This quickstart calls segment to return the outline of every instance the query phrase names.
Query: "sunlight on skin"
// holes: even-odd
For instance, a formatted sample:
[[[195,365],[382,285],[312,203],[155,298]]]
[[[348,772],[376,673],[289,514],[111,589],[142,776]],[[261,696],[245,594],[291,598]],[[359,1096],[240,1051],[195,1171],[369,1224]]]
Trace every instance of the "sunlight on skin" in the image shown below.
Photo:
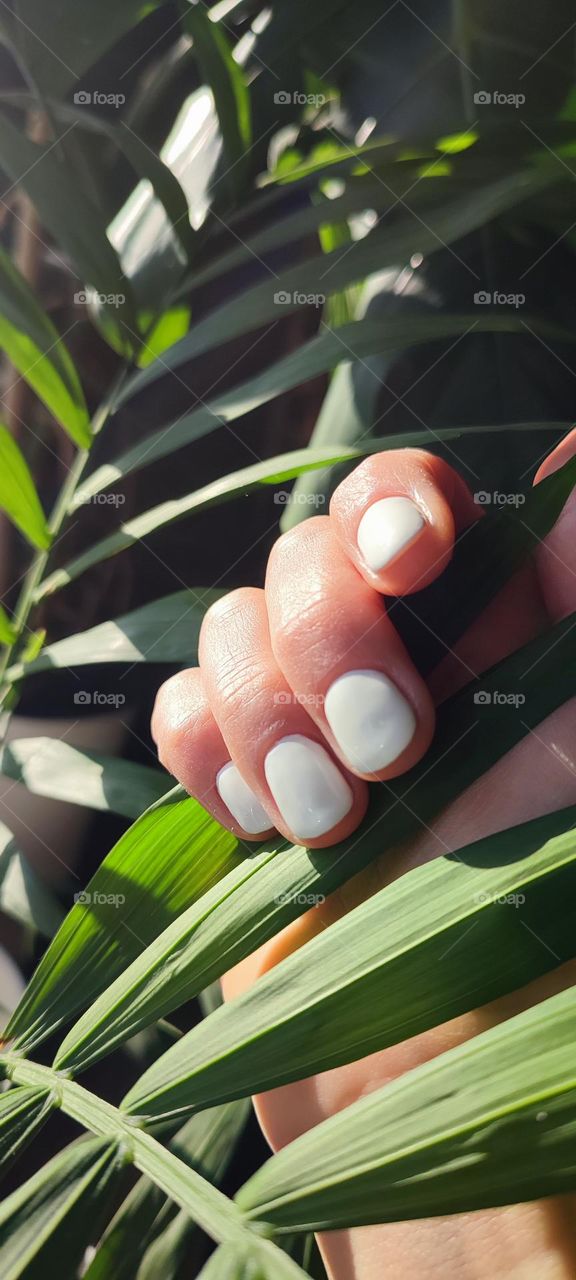
[[[572,1196],[535,1203],[442,1218],[323,1234],[319,1240],[331,1280],[461,1280],[494,1280],[570,1280],[576,1273],[576,1228]],[[378,889],[420,863],[497,830],[576,801],[576,699],[550,717],[441,815],[434,828],[366,869],[323,904],[284,931],[228,974],[223,983],[226,999],[235,997],[284,957]],[[520,991],[363,1060],[272,1091],[255,1099],[260,1124],[275,1150],[365,1094],[576,980],[576,962],[561,967]],[[531,566],[516,576],[434,674],[429,686],[437,703],[472,677],[519,647],[545,627],[576,608],[576,501],[573,497]],[[451,539],[447,497],[455,503],[456,528],[470,518],[460,481],[455,491],[426,494],[437,507],[445,532],[436,549],[442,556]],[[378,500],[386,496],[387,460],[377,457],[354,473]],[[552,472],[576,451],[576,432],[572,432],[539,469],[537,480]],[[351,489],[338,510],[341,537],[345,538],[358,490]],[[408,548],[392,566],[396,590],[402,561],[408,582],[415,572]],[[386,570],[376,572],[356,562],[365,580],[382,592]],[[420,454],[414,463],[420,479],[434,484],[439,478],[426,472]],[[282,546],[277,554],[285,574],[291,570]],[[156,730],[161,740],[166,728],[157,718]],[[418,522],[406,520],[407,537]],[[423,736],[416,754],[423,754]]]

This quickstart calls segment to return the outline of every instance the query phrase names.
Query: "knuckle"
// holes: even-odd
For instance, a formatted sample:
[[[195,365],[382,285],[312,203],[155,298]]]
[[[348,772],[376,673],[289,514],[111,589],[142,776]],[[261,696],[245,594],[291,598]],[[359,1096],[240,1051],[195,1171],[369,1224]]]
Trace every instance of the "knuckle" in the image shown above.
[[[237,707],[241,710],[247,705],[255,703],[260,697],[267,686],[267,679],[264,669],[260,666],[256,655],[244,655],[239,658],[231,654],[228,660],[220,663],[217,674],[218,694],[222,702],[233,712]]]
[[[202,632],[207,634],[215,627],[221,627],[233,620],[253,603],[254,597],[258,594],[257,590],[249,587],[241,587],[232,590],[211,605],[206,612],[202,624]]]
[[[278,574],[292,573],[297,572],[300,564],[309,564],[310,560],[316,553],[320,539],[329,534],[330,529],[328,516],[315,516],[283,533],[273,546],[268,560],[267,585],[272,577]]]
[[[174,716],[181,694],[184,672],[179,672],[167,679],[157,690],[151,717],[151,731],[153,739],[157,742],[160,738],[164,738]]]

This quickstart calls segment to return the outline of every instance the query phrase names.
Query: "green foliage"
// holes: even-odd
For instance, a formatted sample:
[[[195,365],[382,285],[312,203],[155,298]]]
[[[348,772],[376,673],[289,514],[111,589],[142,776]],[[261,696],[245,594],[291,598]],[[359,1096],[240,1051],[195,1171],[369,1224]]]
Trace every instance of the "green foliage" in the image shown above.
[[[0,424],[0,507],[22,532],[31,544],[44,550],[50,546],[50,534],[32,476],[20,449],[13,437],[6,427]]]
[[[79,378],[73,363],[56,330],[37,302],[26,282],[4,252],[0,250],[0,345],[22,377],[29,383],[77,444],[88,448],[91,442],[88,415]]]

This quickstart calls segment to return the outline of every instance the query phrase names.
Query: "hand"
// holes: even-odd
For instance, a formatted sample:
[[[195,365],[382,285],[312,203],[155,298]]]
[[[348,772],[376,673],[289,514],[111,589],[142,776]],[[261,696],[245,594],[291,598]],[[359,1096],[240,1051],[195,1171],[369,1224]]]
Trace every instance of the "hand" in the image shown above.
[[[362,463],[335,492],[328,517],[313,518],[279,539],[270,556],[264,591],[248,588],[235,591],[208,611],[202,630],[199,669],[182,672],[167,682],[159,693],[152,724],[162,762],[219,821],[244,839],[258,839],[275,827],[292,840],[319,848],[333,844],[355,830],[366,809],[368,779],[390,779],[410,768],[425,752],[434,733],[434,704],[576,608],[576,497],[571,498],[558,522],[529,565],[508,584],[425,684],[413,665],[380,600],[380,594],[403,596],[425,587],[441,573],[450,559],[455,537],[479,515],[468,488],[451,467],[423,451],[405,450],[375,456]],[[567,1280],[576,1272],[576,1253],[567,1198],[466,1215],[325,1234],[320,1242],[332,1280],[447,1280],[451,1277],[512,1277],[516,1280]],[[423,861],[508,826],[576,801],[576,726],[572,702],[545,721],[411,843],[378,860],[325,903],[289,927],[225,978],[225,995],[230,999],[309,937],[382,886]],[[275,1149],[374,1088],[575,980],[576,965],[565,965],[522,991],[366,1059],[270,1092],[256,1100],[260,1122]],[[575,431],[545,461],[536,479],[544,478],[576,451]]]

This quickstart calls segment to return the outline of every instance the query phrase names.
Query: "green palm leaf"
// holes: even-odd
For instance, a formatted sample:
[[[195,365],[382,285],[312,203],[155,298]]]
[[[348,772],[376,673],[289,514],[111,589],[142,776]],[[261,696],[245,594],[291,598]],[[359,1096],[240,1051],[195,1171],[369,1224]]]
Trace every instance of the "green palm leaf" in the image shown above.
[[[45,550],[49,548],[51,541],[51,536],[32,476],[27,463],[16,441],[8,429],[0,423],[0,509],[4,511],[32,545]]]
[[[122,1178],[122,1164],[116,1148],[100,1140],[86,1140],[65,1149],[5,1200],[0,1208],[0,1268],[3,1280],[39,1280],[48,1274],[71,1273],[80,1262],[85,1250],[88,1222],[90,1234],[97,1233],[99,1223]]]
[[[33,1088],[18,1087],[0,1095],[0,1169],[2,1177],[11,1163],[32,1140],[50,1114],[56,1102],[50,1091]]]
[[[113,812],[134,820],[172,788],[171,779],[160,771],[133,762],[88,752],[82,752],[65,742],[51,738],[12,739],[0,752],[0,773],[24,784],[30,793],[95,809]]]
[[[76,443],[83,447],[89,447],[91,440],[88,414],[78,374],[60,336],[37,302],[29,286],[4,252],[0,249],[0,298],[2,313],[0,317],[0,345],[18,372],[29,384]]]
[[[196,803],[177,788],[140,817],[113,848],[66,919],[41,962],[7,1030],[6,1039],[27,1049],[49,1035],[107,986],[114,977],[181,911],[236,865],[243,852],[235,838],[217,825]],[[194,861],[189,857],[192,846],[196,850]]]
[[[269,1161],[238,1195],[238,1203],[249,1216],[284,1230],[328,1229],[413,1218],[468,1211],[573,1191],[576,1186],[574,1143],[576,1128],[576,1085],[573,1050],[576,1027],[576,988],[571,988],[398,1079],[312,1130]]]
[[[169,1071],[173,1083],[181,1070],[188,1104],[200,1107],[248,1093],[263,1091],[352,1061],[409,1038],[524,985],[576,954],[576,830],[557,835],[576,820],[576,807],[472,844],[400,878],[321,934],[255,984],[248,993],[213,1014],[209,1022],[194,1029],[151,1069],[154,1081]],[[176,1101],[171,1084],[170,1101]]]

